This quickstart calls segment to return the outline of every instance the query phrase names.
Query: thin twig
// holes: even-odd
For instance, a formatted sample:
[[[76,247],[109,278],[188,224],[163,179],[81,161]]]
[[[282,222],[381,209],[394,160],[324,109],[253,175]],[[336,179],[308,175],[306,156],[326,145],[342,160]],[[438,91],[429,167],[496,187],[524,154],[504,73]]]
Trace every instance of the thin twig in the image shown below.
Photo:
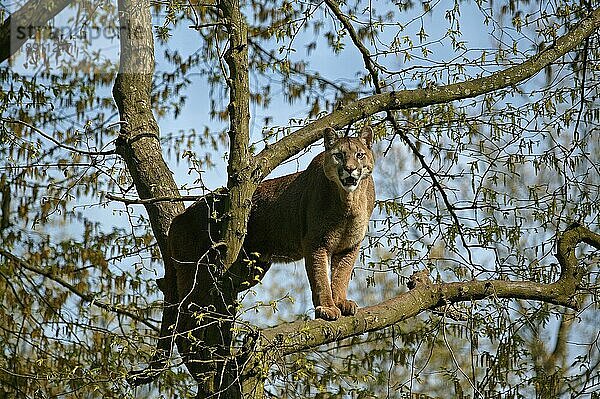
[[[452,219],[455,224],[463,246],[467,252],[469,263],[473,264],[472,255],[468,244],[465,239],[461,224],[452,204],[450,202],[444,188],[441,185],[435,173],[430,167],[416,145],[409,139],[407,134],[399,125],[391,110],[386,110],[386,118],[391,125],[394,131],[406,144],[417,158],[423,168],[429,176],[435,189],[439,192],[446,207]],[[348,19],[341,11],[337,3],[333,0],[325,0],[325,3],[342,24],[347,31],[351,39],[361,54],[366,68],[369,72],[376,94],[382,94],[382,89],[379,80],[378,73],[372,60],[370,52],[361,41],[356,31]]]
[[[442,331],[443,340],[451,356],[451,358],[455,366],[469,383],[473,390],[474,397],[484,397],[479,390],[478,390],[474,380],[471,379],[466,372],[462,369],[448,340],[446,330],[447,330],[445,321],[445,317],[443,320]]]
[[[157,332],[159,331],[158,327],[151,323],[146,319],[131,312],[120,308],[114,305],[97,300],[92,294],[87,294],[82,292],[74,286],[60,277],[56,276],[49,272],[40,268],[34,266],[23,260],[17,256],[1,248],[0,249],[0,255],[5,257],[16,263],[21,267],[32,272],[45,277],[55,282],[73,293],[84,301],[92,304],[104,310],[126,316],[137,321],[142,323],[151,329]]]
[[[24,121],[13,119],[4,118],[0,118],[0,121],[7,123],[20,124],[36,132],[59,147],[74,152],[84,155],[93,156],[107,156],[116,154],[115,150],[103,151],[90,151],[78,149],[74,147],[69,146],[62,143],[40,129]]]
[[[585,86],[586,80],[587,64],[589,44],[590,38],[586,37],[583,49],[582,72],[582,76],[580,94],[580,106],[573,134],[574,140],[574,145],[578,145],[579,135],[579,131],[578,133],[579,126],[582,116],[585,104]]]
[[[106,192],[105,197],[107,199],[121,202],[127,205],[136,204],[151,204],[159,202],[173,202],[196,201],[200,199],[205,195],[179,196],[165,196],[153,198],[144,199],[136,198],[135,199],[131,198],[120,197]]]

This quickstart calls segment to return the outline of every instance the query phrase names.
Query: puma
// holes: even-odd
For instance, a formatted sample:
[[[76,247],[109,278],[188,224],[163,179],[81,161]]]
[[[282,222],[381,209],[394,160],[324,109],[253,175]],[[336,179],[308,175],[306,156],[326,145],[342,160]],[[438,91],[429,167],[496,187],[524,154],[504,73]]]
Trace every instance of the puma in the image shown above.
[[[324,129],[325,151],[315,157],[305,171],[263,181],[254,192],[247,231],[242,250],[232,271],[244,289],[257,283],[273,262],[292,262],[304,258],[315,311],[315,317],[333,321],[343,315],[354,315],[358,305],[347,297],[347,290],[352,271],[374,207],[375,192],[372,176],[374,157],[371,149],[372,131],[369,126],[360,131],[359,137],[339,137],[332,128]],[[208,251],[219,236],[218,223],[214,218],[222,207],[218,193],[197,202],[172,220],[168,240],[172,259],[177,269],[178,290],[181,301],[194,299],[190,292],[204,280],[200,274],[211,271],[197,270],[197,263],[208,256]]]
[[[325,151],[316,156],[304,171],[264,181],[257,188],[253,195],[246,236],[239,257],[222,277],[218,265],[218,242],[226,197],[223,192],[217,191],[205,196],[172,220],[168,237],[169,256],[164,263],[172,263],[176,271],[178,304],[166,301],[157,350],[148,370],[133,373],[130,379],[135,386],[151,381],[164,366],[171,353],[173,339],[177,340],[177,346],[190,373],[200,382],[208,383],[215,370],[213,349],[219,347],[227,331],[218,328],[221,318],[230,312],[226,305],[234,302],[221,296],[228,292],[235,294],[256,284],[268,270],[272,262],[289,262],[304,259],[317,319],[334,320],[343,315],[354,315],[358,305],[347,297],[347,290],[352,271],[374,207],[375,192],[372,176],[374,158],[371,148],[373,134],[370,127],[365,127],[356,138],[347,137],[339,138],[335,131],[329,128],[324,130]],[[219,290],[219,284],[231,284],[232,290]],[[171,288],[162,286],[162,292],[173,292]],[[225,357],[230,348],[224,348]]]

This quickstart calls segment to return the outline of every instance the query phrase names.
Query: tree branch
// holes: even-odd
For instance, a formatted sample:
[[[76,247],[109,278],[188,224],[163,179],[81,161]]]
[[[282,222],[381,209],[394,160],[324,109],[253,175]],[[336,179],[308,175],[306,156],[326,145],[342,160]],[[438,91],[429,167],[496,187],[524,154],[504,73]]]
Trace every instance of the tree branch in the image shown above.
[[[562,274],[556,282],[548,284],[526,281],[514,281],[498,280],[443,283],[432,283],[426,270],[412,275],[409,285],[410,291],[376,305],[359,309],[355,317],[344,317],[332,322],[320,320],[300,321],[284,324],[258,332],[254,349],[268,360],[275,352],[278,356],[294,353],[387,327],[415,316],[426,310],[430,310],[449,303],[480,300],[492,297],[497,298],[526,299],[546,302],[576,309],[578,304],[575,298],[580,286],[585,268],[579,266],[575,254],[575,247],[582,241],[600,250],[600,236],[579,225],[573,225],[568,228],[558,240],[556,256],[561,266]]]
[[[298,68],[291,62],[290,71],[294,72],[294,74],[302,76],[308,79],[312,79],[330,87],[344,95],[348,95],[350,92],[343,84],[339,84],[333,81],[327,79],[317,73],[311,73]],[[249,45],[253,47],[256,54],[265,62],[274,63],[282,61],[272,53],[263,48],[262,46],[250,37],[248,39]]]
[[[381,85],[380,85],[378,73],[371,58],[371,55],[369,51],[361,41],[359,36],[346,16],[342,12],[336,0],[325,0],[325,3],[348,32],[352,41],[359,51],[361,53],[365,67],[368,71],[371,77],[376,93],[381,93]]]
[[[114,150],[102,151],[92,151],[79,149],[65,144],[46,133],[42,130],[22,120],[5,118],[0,118],[0,122],[12,124],[19,124],[28,128],[36,132],[46,139],[50,141],[54,144],[60,148],[83,155],[90,156],[107,156],[116,154]]]
[[[39,28],[45,25],[49,20],[53,18],[69,4],[72,0],[56,0],[52,1],[42,0],[30,0],[5,20],[0,27],[0,64],[6,60],[20,49],[25,42],[34,35],[39,32]]]
[[[106,192],[105,197],[107,199],[121,202],[127,205],[140,204],[151,204],[159,202],[175,202],[196,201],[204,197],[203,195],[181,196],[169,196],[157,197],[145,199],[133,198],[129,198],[117,196]]]
[[[225,55],[225,60],[229,69],[229,75],[227,80],[229,88],[229,102],[228,109],[230,122],[229,135],[229,143],[228,178],[227,187],[229,191],[228,202],[229,215],[225,220],[223,241],[226,243],[224,261],[225,270],[236,260],[242,245],[246,232],[246,226],[250,211],[250,199],[256,186],[250,177],[251,161],[249,146],[249,122],[250,118],[249,103],[248,50],[247,25],[241,12],[239,0],[224,0],[219,4],[227,21],[227,27],[229,38],[229,46]]]
[[[600,8],[589,13],[574,29],[557,39],[554,44],[522,63],[494,73],[487,77],[477,78],[458,83],[430,88],[387,92],[366,97],[353,102],[340,109],[320,118],[262,150],[256,157],[257,169],[254,174],[256,179],[262,179],[279,164],[321,138],[321,131],[327,127],[340,128],[371,115],[384,111],[421,107],[474,97],[520,83],[530,78],[556,60],[575,48],[600,28]]]

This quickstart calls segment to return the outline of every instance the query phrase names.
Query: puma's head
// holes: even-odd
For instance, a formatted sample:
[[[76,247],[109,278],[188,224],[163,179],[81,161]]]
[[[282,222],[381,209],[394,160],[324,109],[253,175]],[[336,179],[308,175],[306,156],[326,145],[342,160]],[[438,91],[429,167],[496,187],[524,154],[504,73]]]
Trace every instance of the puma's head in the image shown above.
[[[373,133],[371,128],[368,126],[363,129],[358,137],[344,137],[340,138],[334,130],[330,128],[326,128],[324,132],[324,139],[326,152],[323,166],[325,174],[329,180],[334,182],[345,191],[349,193],[357,189],[362,180],[371,175],[374,164],[374,158],[371,147]]]

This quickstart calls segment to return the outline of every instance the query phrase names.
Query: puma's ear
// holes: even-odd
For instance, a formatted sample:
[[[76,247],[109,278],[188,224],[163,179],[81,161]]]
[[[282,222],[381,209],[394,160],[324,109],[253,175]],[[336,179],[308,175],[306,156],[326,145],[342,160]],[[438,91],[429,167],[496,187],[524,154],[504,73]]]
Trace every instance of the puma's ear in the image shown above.
[[[361,131],[359,137],[365,144],[369,149],[371,148],[372,144],[373,136],[373,132],[371,127],[367,125]]]
[[[325,150],[328,150],[332,148],[335,143],[338,139],[339,138],[337,132],[333,129],[329,127],[326,127],[323,133]]]

